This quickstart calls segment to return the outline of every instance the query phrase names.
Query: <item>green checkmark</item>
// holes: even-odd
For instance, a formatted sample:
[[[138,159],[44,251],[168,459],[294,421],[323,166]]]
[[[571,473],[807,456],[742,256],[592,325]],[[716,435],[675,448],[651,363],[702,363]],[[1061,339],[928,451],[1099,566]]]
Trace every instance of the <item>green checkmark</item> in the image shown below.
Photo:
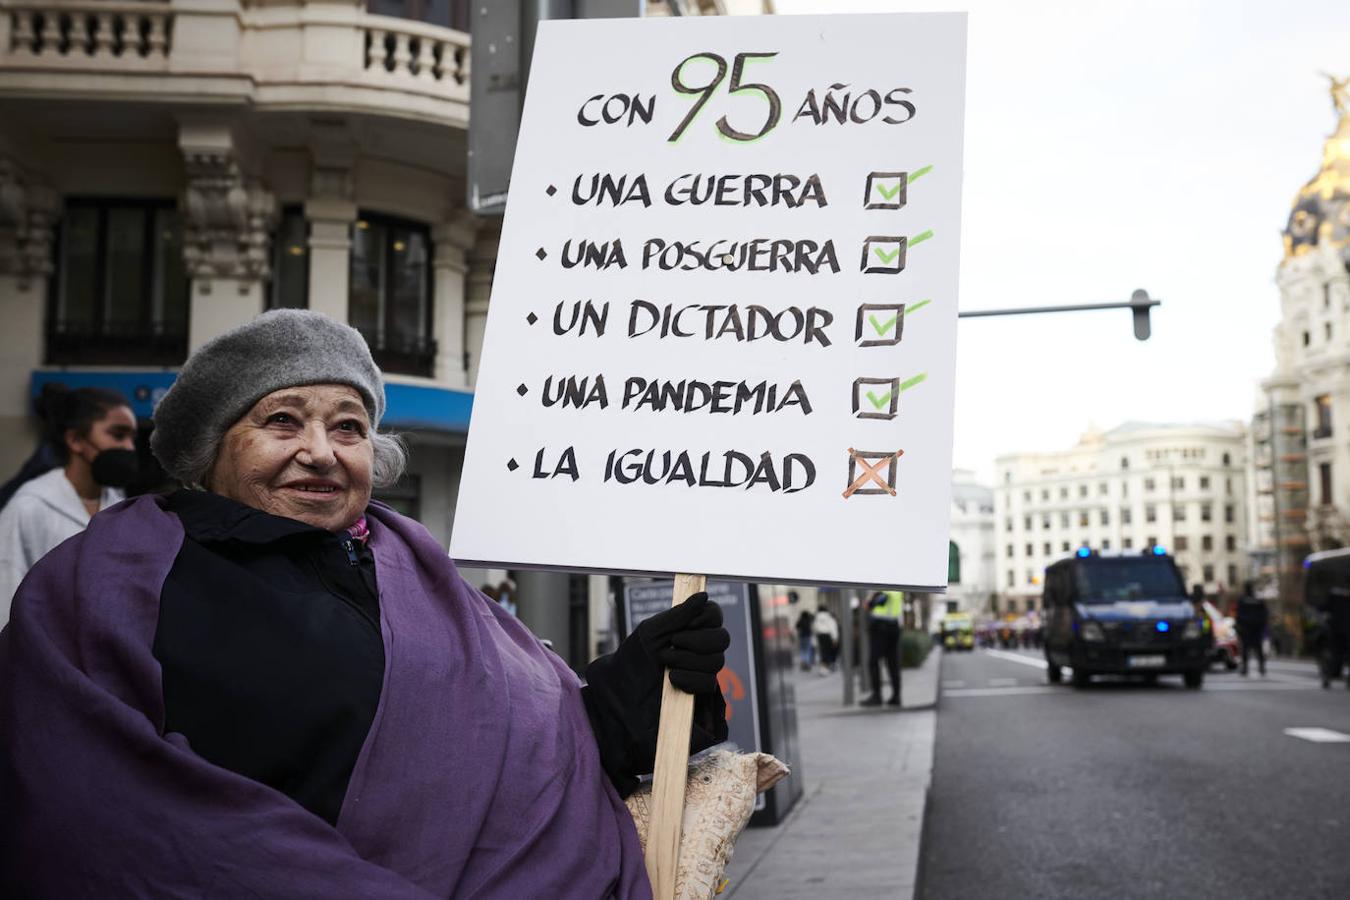
[[[927,173],[933,169],[933,165],[927,165],[913,172],[908,175],[908,181],[912,182]]]
[[[933,237],[933,230],[927,230],[914,237],[909,239],[908,246],[912,247]]]
[[[898,195],[901,189],[901,185],[897,183],[889,189],[883,183],[877,183],[875,186],[879,194],[886,200],[894,200]]]
[[[880,322],[874,315],[869,314],[868,319],[877,334],[883,336],[893,329],[899,316],[897,315],[893,316],[885,322]]]
[[[888,391],[879,398],[871,391],[866,392],[867,399],[871,402],[876,409],[880,409],[889,403],[893,395],[893,391]]]
[[[907,316],[927,305],[931,302],[931,299],[924,299],[906,307],[905,311]]]
[[[877,256],[884,264],[888,264],[896,260],[900,252],[899,246],[888,252],[879,247],[873,247],[874,252]]]
[[[902,392],[911,388],[925,381],[927,377],[927,373],[921,373],[901,383],[899,389]]]

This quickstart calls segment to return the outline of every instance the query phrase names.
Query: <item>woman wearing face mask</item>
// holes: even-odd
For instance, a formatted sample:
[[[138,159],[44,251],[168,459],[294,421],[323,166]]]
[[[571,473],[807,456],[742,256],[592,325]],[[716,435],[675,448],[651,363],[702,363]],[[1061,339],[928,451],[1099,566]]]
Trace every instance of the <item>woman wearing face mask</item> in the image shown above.
[[[126,497],[122,489],[136,477],[135,436],[138,428],[135,417],[124,396],[115,391],[96,388],[69,389],[61,384],[45,385],[37,405],[46,425],[45,439],[61,465],[23,484],[0,512],[0,626],[8,620],[10,600],[29,569],[52,548],[84,529],[94,514]]]

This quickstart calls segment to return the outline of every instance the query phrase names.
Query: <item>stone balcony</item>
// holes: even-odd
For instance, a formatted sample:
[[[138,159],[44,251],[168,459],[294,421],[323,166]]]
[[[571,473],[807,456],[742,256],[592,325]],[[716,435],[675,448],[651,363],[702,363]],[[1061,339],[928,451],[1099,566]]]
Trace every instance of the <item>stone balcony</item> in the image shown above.
[[[406,119],[467,128],[469,100],[469,35],[443,27],[367,13],[358,0],[320,3],[281,3],[265,0],[0,0],[0,97],[175,103],[197,106],[244,105],[259,111],[324,111]]]

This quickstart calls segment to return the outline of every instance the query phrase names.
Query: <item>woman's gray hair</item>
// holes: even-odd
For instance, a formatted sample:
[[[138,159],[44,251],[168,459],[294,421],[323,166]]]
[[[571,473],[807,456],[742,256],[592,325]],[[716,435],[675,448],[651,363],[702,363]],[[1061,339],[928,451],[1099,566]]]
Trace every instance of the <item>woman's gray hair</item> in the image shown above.
[[[382,433],[372,430],[370,435],[373,451],[372,486],[376,488],[390,487],[404,475],[408,460],[408,451],[404,439],[399,435],[392,433]],[[213,442],[206,442],[187,451],[182,457],[185,477],[183,480],[185,485],[192,488],[205,489],[207,480],[219,454],[221,436]]]

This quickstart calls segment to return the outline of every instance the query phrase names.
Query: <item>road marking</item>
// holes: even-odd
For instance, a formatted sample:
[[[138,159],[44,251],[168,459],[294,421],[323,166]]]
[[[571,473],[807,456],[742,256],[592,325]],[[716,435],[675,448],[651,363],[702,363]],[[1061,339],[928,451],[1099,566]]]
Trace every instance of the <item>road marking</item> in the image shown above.
[[[943,699],[952,698],[968,698],[1025,695],[1057,693],[1063,689],[1054,687],[1042,685],[1043,686],[1030,686],[991,688],[972,688],[944,691],[942,695]]]
[[[1047,664],[1044,658],[1032,657],[995,649],[985,649],[985,654],[992,657],[1008,661],[1036,667],[1043,670],[1047,668]]]
[[[989,687],[1007,687],[1019,685],[1019,680],[1012,678],[990,678],[986,681]]]
[[[1284,734],[1297,738],[1318,743],[1350,743],[1350,735],[1319,727],[1308,727],[1306,728],[1290,728],[1284,729]]]

